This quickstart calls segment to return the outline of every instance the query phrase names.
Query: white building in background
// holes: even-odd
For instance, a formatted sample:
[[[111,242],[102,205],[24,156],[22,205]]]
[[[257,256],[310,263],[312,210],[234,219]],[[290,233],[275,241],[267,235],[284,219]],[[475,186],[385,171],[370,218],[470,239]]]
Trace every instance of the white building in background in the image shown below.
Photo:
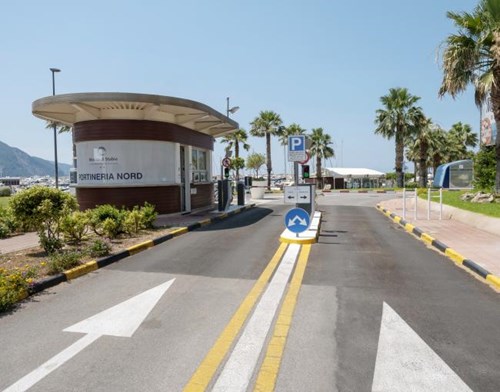
[[[364,168],[324,168],[324,176],[325,184],[330,184],[332,189],[368,188],[377,188],[382,186],[385,181],[385,174],[376,170]]]

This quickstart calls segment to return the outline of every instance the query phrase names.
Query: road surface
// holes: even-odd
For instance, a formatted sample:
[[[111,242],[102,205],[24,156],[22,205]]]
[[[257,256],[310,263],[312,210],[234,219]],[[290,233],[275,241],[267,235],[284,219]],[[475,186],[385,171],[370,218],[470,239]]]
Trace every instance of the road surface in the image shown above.
[[[373,207],[385,195],[331,194],[320,199],[323,221],[319,243],[309,246],[280,246],[279,237],[284,228],[283,219],[289,207],[278,201],[265,204],[216,224],[189,233],[34,297],[14,312],[0,317],[0,390],[61,391],[175,391],[203,389],[212,390],[252,390],[256,387],[281,391],[378,391],[393,390],[416,391],[500,391],[499,352],[500,340],[499,294],[405,232]]]

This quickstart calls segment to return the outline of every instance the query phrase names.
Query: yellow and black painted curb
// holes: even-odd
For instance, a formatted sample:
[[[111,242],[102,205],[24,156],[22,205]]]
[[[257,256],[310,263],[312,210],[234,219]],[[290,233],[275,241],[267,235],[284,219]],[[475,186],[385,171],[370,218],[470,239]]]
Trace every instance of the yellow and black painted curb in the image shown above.
[[[20,299],[24,299],[29,296],[59,284],[76,278],[109,265],[132,255],[136,254],[156,245],[160,244],[173,238],[197,229],[209,224],[216,223],[241,212],[255,207],[255,204],[250,204],[219,215],[194,223],[188,226],[178,228],[163,236],[137,244],[122,251],[106,257],[97,260],[91,261],[64,272],[34,283],[30,286],[28,290]]]
[[[500,278],[494,275],[473,261],[466,258],[445,244],[429,235],[413,225],[405,221],[405,220],[377,204],[376,208],[385,215],[403,227],[407,232],[415,235],[428,245],[429,245],[437,249],[458,265],[462,265],[494,286],[498,289],[500,289]]]

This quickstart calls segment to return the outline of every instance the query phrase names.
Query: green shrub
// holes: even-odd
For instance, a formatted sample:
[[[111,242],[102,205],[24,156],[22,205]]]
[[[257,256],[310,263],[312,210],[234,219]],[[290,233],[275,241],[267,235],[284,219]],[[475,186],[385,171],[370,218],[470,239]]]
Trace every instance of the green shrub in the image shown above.
[[[109,243],[101,239],[97,239],[91,243],[87,250],[87,252],[91,257],[96,258],[105,256],[109,255],[111,251],[111,247]]]
[[[134,234],[138,233],[141,229],[151,229],[154,227],[154,223],[158,215],[153,205],[146,202],[142,207],[135,206],[131,211],[123,210],[124,218],[123,225],[124,231],[130,234]]]
[[[476,189],[485,191],[490,192],[494,189],[495,185],[496,167],[495,146],[483,146],[479,152],[475,155],[474,160],[474,177],[473,184]]]
[[[60,231],[59,226],[62,217],[77,209],[77,203],[75,197],[58,189],[36,186],[18,193],[12,197],[9,204],[16,219],[20,226],[25,230],[36,230],[40,237],[40,243],[48,246],[46,250],[49,254],[56,246]]]
[[[0,312],[6,311],[12,308],[14,304],[24,297],[26,294],[29,286],[33,281],[37,274],[36,268],[30,268],[7,270],[3,268],[0,268]]]
[[[125,211],[125,217],[123,222],[123,226],[126,233],[130,234],[134,234],[138,233],[141,229],[145,228],[144,221],[144,217],[138,207],[134,207],[133,211]]]
[[[8,187],[0,187],[0,197],[7,197],[11,196],[12,192],[10,188]]]
[[[107,204],[98,206],[89,212],[90,216],[90,226],[97,235],[102,236],[106,236],[109,238],[116,238],[117,235],[124,231],[123,228],[124,212],[111,205]]]
[[[143,207],[140,208],[140,211],[143,216],[143,221],[144,227],[148,229],[152,229],[154,227],[153,225],[156,219],[158,214],[155,209],[155,206],[147,202],[145,202]]]
[[[405,188],[408,189],[414,189],[418,188],[418,184],[416,182],[412,181],[413,182],[409,182],[405,183]]]
[[[65,252],[55,253],[50,256],[48,264],[48,273],[52,275],[65,271],[74,267],[78,266],[82,257],[82,253],[75,251],[69,251]]]
[[[81,243],[87,233],[88,234],[90,218],[88,212],[73,211],[75,212],[70,213],[62,218],[60,224],[60,230],[65,240],[65,241],[77,244]]]
[[[44,249],[46,253],[50,255],[55,253],[63,248],[64,244],[62,240],[53,236],[49,237],[44,233],[46,232],[39,232],[39,242],[40,246]]]
[[[4,208],[0,207],[0,238],[4,238],[13,233],[17,230],[17,223],[13,214],[11,208],[7,207]]]
[[[113,239],[119,237],[117,236],[123,232],[124,232],[123,225],[123,219],[119,221],[115,220],[111,218],[107,218],[102,224],[101,229],[102,227],[102,232],[104,236],[110,239]]]
[[[7,226],[0,222],[0,239],[8,237],[10,235],[10,231],[8,230]]]

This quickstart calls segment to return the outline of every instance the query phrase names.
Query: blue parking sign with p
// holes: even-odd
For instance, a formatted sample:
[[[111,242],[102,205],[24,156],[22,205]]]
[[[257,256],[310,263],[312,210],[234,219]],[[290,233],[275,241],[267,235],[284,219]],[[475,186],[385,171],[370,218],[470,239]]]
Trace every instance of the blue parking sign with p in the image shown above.
[[[305,151],[305,136],[301,135],[297,135],[295,136],[289,136],[288,141],[289,149],[290,151],[299,152]]]
[[[294,135],[288,137],[288,162],[304,161],[306,158],[306,150],[305,135]]]

